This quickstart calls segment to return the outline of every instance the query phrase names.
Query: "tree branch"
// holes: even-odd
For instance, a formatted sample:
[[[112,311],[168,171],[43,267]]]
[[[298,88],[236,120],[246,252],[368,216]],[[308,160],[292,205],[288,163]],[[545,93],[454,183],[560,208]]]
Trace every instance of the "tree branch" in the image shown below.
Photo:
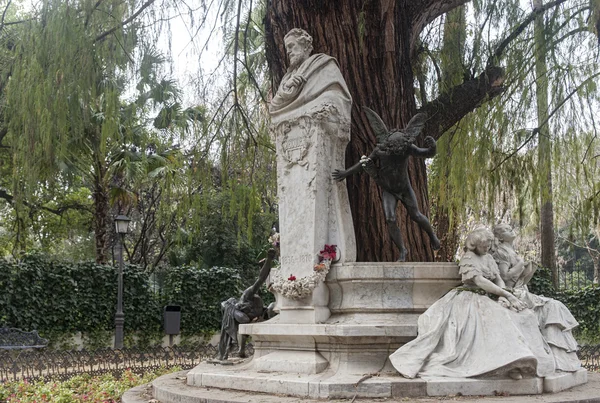
[[[263,102],[267,103],[265,96],[264,96],[258,83],[254,76],[253,72],[250,70],[248,60],[248,31],[252,20],[251,16],[252,10],[252,0],[250,0],[248,15],[248,20],[247,20],[244,32],[244,61],[240,61],[246,70],[249,76],[260,96]]]
[[[132,21],[144,11],[144,10],[155,2],[155,0],[148,0],[133,14],[128,18],[114,27],[97,36],[94,42],[98,42],[104,39],[109,35],[113,33],[120,28],[126,25]]]
[[[555,0],[533,10],[496,48],[493,54],[489,59],[485,71],[475,78],[465,82],[453,88],[441,95],[435,100],[423,106],[418,112],[427,112],[429,117],[424,130],[425,134],[430,135],[437,139],[464,116],[473,110],[486,100],[495,97],[503,92],[504,72],[502,68],[495,66],[510,43],[522,33],[530,23],[534,21],[535,17],[554,7],[566,2],[566,0]],[[461,2],[457,0],[444,2],[436,7],[431,5],[431,1],[428,1],[429,6],[425,5],[423,15],[434,15],[433,10],[449,10],[458,6]],[[561,106],[567,100],[565,99],[557,108]],[[432,7],[428,12],[427,7]],[[570,94],[567,99],[574,95]]]
[[[551,8],[560,5],[568,0],[556,0],[546,4],[541,7],[536,8],[523,20],[520,25],[504,39],[496,48],[493,54],[488,61],[488,66],[496,65],[498,61],[501,57],[505,50],[511,42],[525,30],[529,24],[533,22],[538,15],[543,14],[547,10]]]
[[[8,130],[6,127],[2,127],[4,128],[0,129],[0,148],[10,148],[7,146],[2,144],[3,139],[5,138],[8,132]]]
[[[8,1],[2,15],[0,22],[0,30],[1,32],[4,26],[4,23],[6,15],[7,12],[10,5],[12,1],[13,0],[8,0]]]
[[[38,205],[25,201],[22,203],[27,207],[33,210],[44,210],[60,216],[66,211],[70,209],[81,210],[91,212],[87,206],[77,203],[71,203],[61,206],[57,208],[52,208],[42,205]],[[14,204],[14,196],[13,196],[4,190],[0,188],[0,199],[3,199],[10,204]]]
[[[544,127],[549,121],[552,116],[557,113],[560,108],[576,93],[585,85],[591,80],[592,80],[600,75],[600,71],[585,80],[578,86],[569,93],[562,101],[558,103],[556,107],[549,113],[547,117],[537,128],[533,129],[529,137],[516,149],[507,156],[501,160],[498,164],[491,169],[491,172],[495,171],[498,168],[506,161],[513,156],[518,152],[534,138],[536,134],[538,134],[542,127]]]
[[[84,24],[84,27],[87,27],[90,19],[95,10],[100,6],[103,1],[104,0],[97,0],[97,1],[90,12],[86,17]]]
[[[504,90],[503,84],[504,80],[504,70],[499,67],[488,67],[485,71],[478,76],[459,85],[452,88],[447,92],[441,95],[436,99],[423,106],[418,112],[424,112],[428,114],[428,119],[425,125],[424,134],[439,139],[445,131],[449,129],[458,122],[467,114],[479,106],[485,101],[501,94]]]
[[[35,20],[35,18],[33,17],[31,18],[30,18],[23,20],[14,21],[6,22],[2,25],[7,26],[15,25],[27,22]]]
[[[236,25],[234,35],[234,45],[233,58],[234,56],[233,65],[233,83],[234,107],[239,105],[238,101],[237,86],[237,63],[238,59],[237,55],[239,46],[239,34],[240,24],[241,10],[242,0],[238,0],[237,18]]]
[[[411,52],[416,50],[420,34],[423,28],[438,17],[453,9],[465,4],[471,0],[415,0],[413,5],[411,6],[412,22],[412,31],[410,41],[410,46]]]

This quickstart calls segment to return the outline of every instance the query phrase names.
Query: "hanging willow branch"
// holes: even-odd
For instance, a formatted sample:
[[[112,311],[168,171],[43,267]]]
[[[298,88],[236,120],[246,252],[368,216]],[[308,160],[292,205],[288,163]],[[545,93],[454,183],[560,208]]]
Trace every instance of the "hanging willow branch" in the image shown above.
[[[155,2],[155,0],[149,0],[141,6],[137,11],[128,18],[120,23],[116,26],[106,31],[99,35],[95,38],[95,42],[98,42],[104,39],[109,35],[113,33],[122,27],[128,24],[132,21],[138,16],[147,8]]]
[[[32,210],[44,210],[59,216],[61,216],[65,211],[73,209],[73,210],[84,211],[91,213],[90,207],[77,203],[71,203],[64,205],[60,206],[57,208],[52,208],[42,205],[38,205],[25,201],[21,201],[22,204]],[[4,190],[0,189],[0,199],[4,199],[8,203],[12,205],[15,203],[14,196],[10,194]]]
[[[248,20],[245,27],[244,34],[244,61],[240,61],[244,67],[259,94],[262,101],[266,103],[266,99],[262,92],[262,91],[252,71],[250,70],[248,60],[248,31],[252,20],[251,16],[252,10],[252,0],[249,3]]]
[[[567,1],[568,0],[556,0],[551,2],[550,2],[541,7],[535,8],[521,23],[514,31],[510,34],[497,46],[495,51],[488,61],[488,66],[492,66],[496,64],[503,54],[508,45],[526,29],[528,25],[532,23],[538,15],[543,14],[547,10],[551,8],[555,7]]]
[[[558,103],[556,107],[549,113],[547,117],[537,128],[533,129],[529,137],[517,148],[507,156],[501,160],[498,164],[491,169],[490,172],[493,172],[501,166],[505,162],[516,154],[535,137],[544,126],[547,125],[551,117],[558,112],[567,101],[582,88],[592,80],[597,77],[600,76],[600,72],[598,72],[593,75],[589,77],[585,80],[578,86],[569,93],[562,101]]]
[[[90,19],[95,10],[100,6],[103,1],[104,0],[98,0],[95,4],[90,12],[86,17],[86,19],[84,23],[84,26],[87,27]]]
[[[13,0],[8,0],[7,4],[2,15],[0,22],[0,32],[1,32],[4,26],[4,22],[5,20],[6,14],[10,5],[12,1]]]

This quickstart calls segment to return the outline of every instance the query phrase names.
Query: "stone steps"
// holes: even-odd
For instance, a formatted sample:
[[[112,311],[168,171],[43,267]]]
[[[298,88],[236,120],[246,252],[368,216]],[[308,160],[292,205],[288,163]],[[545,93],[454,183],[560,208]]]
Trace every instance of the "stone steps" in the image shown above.
[[[147,403],[150,399],[155,399],[162,403],[298,403],[316,403],[324,401],[314,399],[288,396],[282,393],[276,394],[269,394],[254,392],[248,392],[201,387],[187,386],[186,381],[186,371],[165,375],[155,380],[151,387],[147,385],[132,389],[123,396],[122,403]],[[517,403],[600,403],[600,373],[590,373],[588,383],[559,393],[530,396],[512,396],[509,392],[504,392],[504,396],[468,397],[454,396],[453,401]],[[390,385],[389,391],[392,395],[371,399],[359,399],[356,403],[379,402],[404,402],[408,401],[423,402],[431,402],[438,401],[440,397],[419,397],[415,396],[430,388],[425,380],[408,380],[398,377],[372,377],[361,382],[358,389],[379,387],[383,393],[386,384]],[[355,396],[357,390],[351,380],[347,382],[338,384],[340,393],[344,391],[345,398],[339,398],[329,399],[328,402],[347,402]],[[485,392],[485,384],[480,381],[466,382],[459,380],[462,388],[475,383]],[[446,388],[452,384],[452,380],[445,379]],[[405,397],[396,396],[400,392],[405,393]],[[410,394],[414,397],[407,397],[406,393]],[[436,387],[441,387],[438,382]]]

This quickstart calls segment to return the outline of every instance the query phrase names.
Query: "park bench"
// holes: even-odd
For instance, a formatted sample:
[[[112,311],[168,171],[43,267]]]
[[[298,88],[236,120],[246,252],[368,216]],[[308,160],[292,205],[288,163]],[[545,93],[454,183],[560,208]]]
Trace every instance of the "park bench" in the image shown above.
[[[0,350],[20,350],[46,347],[48,344],[48,340],[41,338],[35,330],[28,332],[20,330],[20,329],[4,327],[0,327]]]

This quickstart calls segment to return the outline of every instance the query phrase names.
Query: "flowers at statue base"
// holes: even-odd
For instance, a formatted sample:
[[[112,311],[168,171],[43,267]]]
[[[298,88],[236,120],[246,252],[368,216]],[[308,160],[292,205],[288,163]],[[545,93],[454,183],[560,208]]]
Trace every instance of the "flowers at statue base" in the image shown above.
[[[320,251],[319,256],[319,262],[321,262],[324,260],[328,260],[335,261],[336,259],[336,249],[337,245],[329,245],[325,244],[324,249]]]
[[[272,230],[272,233],[268,240],[269,240],[270,244],[277,250],[279,250],[280,246],[280,235],[276,230],[274,227]]]
[[[320,282],[324,281],[329,271],[332,261],[336,259],[336,245],[325,245],[324,249],[319,252],[318,257],[319,262],[313,266],[313,270],[310,275],[298,278],[291,274],[287,279],[283,278],[279,273],[274,276],[274,280],[271,286],[273,290],[290,299],[301,299],[309,296]]]
[[[313,269],[313,270],[318,272],[323,271],[329,268],[328,267],[325,263],[320,263],[316,264]]]

